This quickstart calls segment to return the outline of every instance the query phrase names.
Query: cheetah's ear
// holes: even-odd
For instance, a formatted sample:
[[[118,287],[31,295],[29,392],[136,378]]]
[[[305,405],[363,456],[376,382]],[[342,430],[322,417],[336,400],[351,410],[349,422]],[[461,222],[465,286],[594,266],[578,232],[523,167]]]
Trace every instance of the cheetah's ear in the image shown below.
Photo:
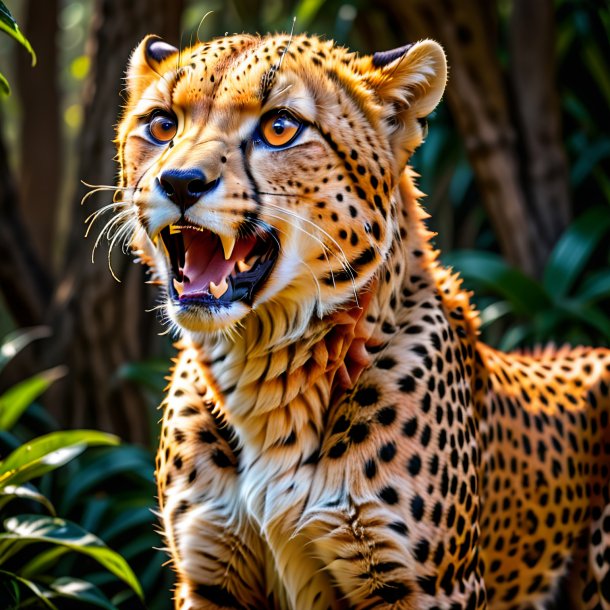
[[[151,81],[159,77],[163,72],[162,64],[180,51],[177,48],[167,43],[157,36],[153,35],[147,35],[140,43],[133,52],[130,59],[127,71],[127,86],[128,90],[131,95],[137,94],[150,84]]]
[[[444,51],[437,42],[430,40],[423,40],[416,43],[388,51],[376,53],[371,57],[367,72],[367,80],[376,92],[383,106],[382,116],[389,127],[393,147],[398,156],[400,151],[406,151],[405,161],[425,137],[425,118],[438,104],[443,94],[447,78],[447,65]]]

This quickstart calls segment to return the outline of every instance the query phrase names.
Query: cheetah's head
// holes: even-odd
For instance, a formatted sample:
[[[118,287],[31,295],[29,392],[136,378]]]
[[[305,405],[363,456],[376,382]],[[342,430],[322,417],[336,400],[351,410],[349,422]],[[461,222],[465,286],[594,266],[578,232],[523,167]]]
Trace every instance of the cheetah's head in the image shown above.
[[[368,284],[386,257],[396,232],[393,192],[409,157],[424,137],[425,118],[440,100],[446,81],[446,59],[440,45],[428,40],[374,56],[359,56],[331,43],[313,37],[280,35],[264,37],[236,35],[178,50],[152,35],[144,39],[134,52],[127,73],[127,105],[117,133],[122,187],[135,226],[134,243],[166,287],[166,306],[172,320],[181,328],[196,333],[231,328],[258,311],[291,311],[290,304],[320,317],[350,302]]]

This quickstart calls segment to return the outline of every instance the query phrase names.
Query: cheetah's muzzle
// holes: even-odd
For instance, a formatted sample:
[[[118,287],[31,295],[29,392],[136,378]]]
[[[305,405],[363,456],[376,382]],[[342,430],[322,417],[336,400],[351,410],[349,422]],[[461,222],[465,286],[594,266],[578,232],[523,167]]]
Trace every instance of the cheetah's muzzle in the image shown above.
[[[171,275],[168,288],[171,296],[180,305],[199,305],[205,307],[228,305],[236,301],[242,301],[251,305],[256,294],[260,289],[269,275],[277,259],[279,248],[277,238],[270,230],[235,238],[226,238],[201,227],[172,225],[167,227],[160,232],[171,264]]]

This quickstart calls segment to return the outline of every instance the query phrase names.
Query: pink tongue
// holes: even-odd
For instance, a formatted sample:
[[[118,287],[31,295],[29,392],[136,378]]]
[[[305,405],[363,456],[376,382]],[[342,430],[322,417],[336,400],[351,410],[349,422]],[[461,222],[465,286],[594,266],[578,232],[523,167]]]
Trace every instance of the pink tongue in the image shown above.
[[[209,287],[211,280],[217,285],[230,274],[238,260],[242,260],[246,258],[256,243],[256,236],[237,240],[230,260],[225,260],[222,244],[217,236],[209,232],[205,232],[189,229],[182,229],[182,235],[184,240],[185,254],[185,263],[182,270],[184,275],[183,290],[181,298],[209,292]]]

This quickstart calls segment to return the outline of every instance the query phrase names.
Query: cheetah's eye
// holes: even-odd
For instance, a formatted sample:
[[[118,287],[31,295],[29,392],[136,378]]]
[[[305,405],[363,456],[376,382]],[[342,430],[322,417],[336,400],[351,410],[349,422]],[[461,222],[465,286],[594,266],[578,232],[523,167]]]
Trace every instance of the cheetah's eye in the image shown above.
[[[268,145],[272,147],[280,147],[285,146],[292,142],[297,136],[301,130],[303,124],[285,110],[274,110],[263,117],[260,124],[260,131],[263,141]]]
[[[177,125],[176,121],[173,117],[163,114],[158,114],[153,117],[149,124],[148,129],[150,134],[157,142],[164,143],[171,141],[177,133]]]

